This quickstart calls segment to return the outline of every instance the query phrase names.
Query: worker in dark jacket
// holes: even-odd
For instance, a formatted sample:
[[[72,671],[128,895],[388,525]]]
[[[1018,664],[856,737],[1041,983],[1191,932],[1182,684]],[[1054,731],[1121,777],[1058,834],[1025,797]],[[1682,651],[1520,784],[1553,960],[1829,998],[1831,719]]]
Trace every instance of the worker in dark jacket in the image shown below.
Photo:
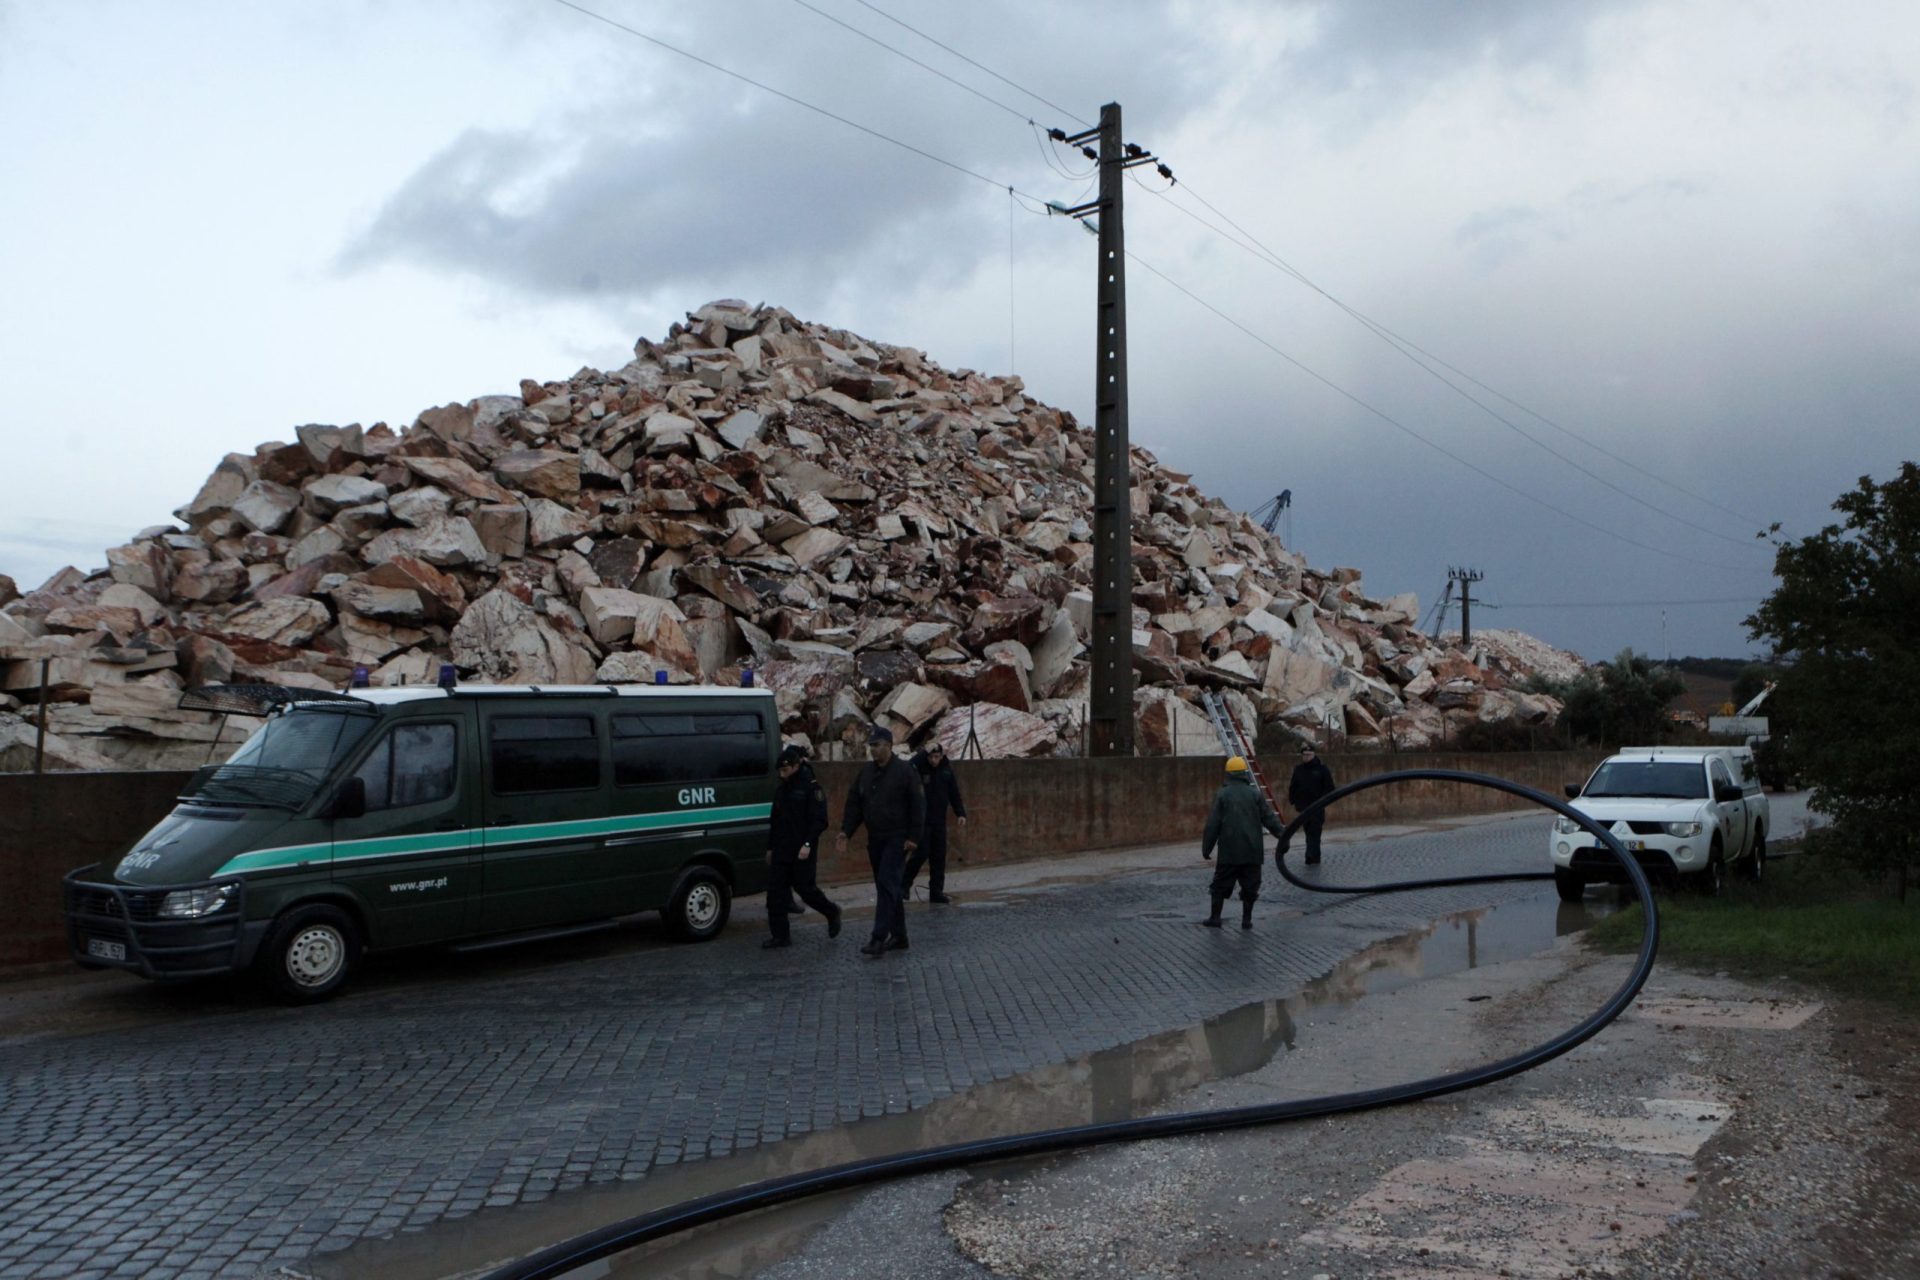
[[[944,891],[945,866],[947,849],[947,813],[950,808],[963,828],[966,823],[966,811],[952,763],[947,759],[943,745],[935,741],[912,761],[923,786],[926,813],[923,839],[905,863],[902,888],[903,900],[910,900],[913,883],[922,865],[929,866],[929,902],[944,905],[952,901]]]
[[[869,735],[870,762],[863,766],[849,790],[838,847],[844,853],[849,836],[864,823],[868,833],[868,851],[877,898],[872,937],[861,953],[875,958],[888,950],[903,950],[908,948],[901,884],[904,859],[916,848],[925,828],[925,804],[919,776],[910,763],[894,755],[892,733],[884,727],[875,725]]]
[[[1251,929],[1253,909],[1261,882],[1263,855],[1261,832],[1263,828],[1278,837],[1285,827],[1260,791],[1252,785],[1248,765],[1242,757],[1234,756],[1227,761],[1225,781],[1215,798],[1204,832],[1202,858],[1211,859],[1217,846],[1220,857],[1210,888],[1212,912],[1203,923],[1212,928],[1222,927],[1221,910],[1237,884],[1242,902],[1242,929]]]
[[[1317,755],[1313,746],[1309,742],[1300,747],[1300,762],[1292,772],[1288,792],[1288,800],[1298,812],[1337,788],[1330,770]],[[1325,814],[1321,811],[1313,814],[1301,825],[1306,836],[1305,863],[1309,865],[1319,864],[1321,857],[1320,837]]]
[[[841,926],[841,909],[824,895],[816,883],[821,837],[829,825],[827,799],[802,748],[789,745],[782,750],[777,765],[779,780],[773,797],[769,833],[767,907],[771,937],[762,943],[763,949],[791,946],[789,916],[795,893],[827,917],[829,938],[838,936]]]

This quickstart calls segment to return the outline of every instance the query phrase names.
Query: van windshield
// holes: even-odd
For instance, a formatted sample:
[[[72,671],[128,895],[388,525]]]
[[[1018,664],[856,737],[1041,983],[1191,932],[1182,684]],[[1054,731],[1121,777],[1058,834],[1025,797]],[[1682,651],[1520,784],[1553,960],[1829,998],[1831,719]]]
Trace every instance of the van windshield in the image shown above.
[[[1628,797],[1703,799],[1707,797],[1706,772],[1699,762],[1612,761],[1602,765],[1589,783],[1583,794],[1585,798]]]
[[[226,763],[201,769],[180,797],[202,804],[298,809],[309,801],[340,760],[365,736],[378,717],[351,710],[300,709],[275,716],[248,739]]]

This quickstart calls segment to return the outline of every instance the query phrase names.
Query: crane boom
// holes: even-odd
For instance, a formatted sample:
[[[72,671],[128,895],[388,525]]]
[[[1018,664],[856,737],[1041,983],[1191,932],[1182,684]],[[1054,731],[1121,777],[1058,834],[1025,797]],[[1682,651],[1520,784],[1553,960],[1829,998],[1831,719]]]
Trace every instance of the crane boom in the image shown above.
[[[1777,686],[1777,682],[1767,682],[1759,694],[1758,694],[1736,712],[1737,716],[1744,717],[1753,714]]]

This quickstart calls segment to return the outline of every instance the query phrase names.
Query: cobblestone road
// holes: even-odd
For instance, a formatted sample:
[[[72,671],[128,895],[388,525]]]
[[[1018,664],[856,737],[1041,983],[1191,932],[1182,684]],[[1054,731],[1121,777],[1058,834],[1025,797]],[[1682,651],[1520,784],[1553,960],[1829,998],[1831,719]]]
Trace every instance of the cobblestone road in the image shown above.
[[[1332,900],[1291,888],[1269,870],[1259,929],[1200,930],[1206,869],[1011,892],[952,908],[913,908],[913,951],[870,962],[858,955],[859,923],[829,943],[816,916],[803,917],[791,951],[760,952],[760,902],[743,902],[736,927],[708,946],[643,948],[519,966],[509,956],[489,958],[477,977],[455,973],[462,960],[395,961],[381,981],[316,1008],[162,1006],[171,1016],[131,1028],[0,1045],[0,1276],[220,1277],[261,1275],[365,1240],[757,1147],[786,1137],[924,1106],[947,1095],[1296,990],[1368,943],[1403,933],[1445,913],[1541,893],[1527,884]],[[1532,816],[1330,849],[1325,870],[1345,881],[1544,867],[1542,817]]]

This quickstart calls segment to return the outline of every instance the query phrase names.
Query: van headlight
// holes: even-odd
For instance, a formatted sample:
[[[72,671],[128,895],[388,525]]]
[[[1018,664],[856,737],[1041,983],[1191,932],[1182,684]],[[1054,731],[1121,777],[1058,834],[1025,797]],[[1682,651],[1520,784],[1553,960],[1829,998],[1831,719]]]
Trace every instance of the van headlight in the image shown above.
[[[1580,823],[1570,818],[1564,816],[1557,819],[1554,824],[1554,830],[1561,834],[1575,834],[1584,830]]]
[[[1664,829],[1668,835],[1676,837],[1690,837],[1698,835],[1701,830],[1701,824],[1697,821],[1685,821],[1683,822],[1669,822],[1664,824]]]
[[[230,882],[224,884],[169,892],[163,898],[157,913],[160,918],[174,919],[203,917],[219,910],[231,900],[235,885]]]

